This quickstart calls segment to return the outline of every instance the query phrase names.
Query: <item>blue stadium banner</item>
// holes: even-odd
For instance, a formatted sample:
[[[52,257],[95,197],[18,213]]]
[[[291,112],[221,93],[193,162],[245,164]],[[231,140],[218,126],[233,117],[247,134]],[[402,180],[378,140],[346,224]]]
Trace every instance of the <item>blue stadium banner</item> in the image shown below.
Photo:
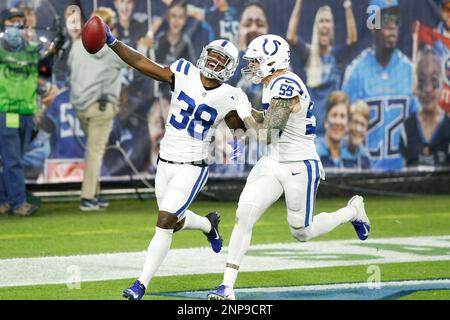
[[[115,14],[113,31],[117,38],[162,65],[170,65],[181,58],[191,62],[179,71],[187,73],[194,68],[204,46],[215,38],[236,44],[240,54],[239,67],[228,83],[244,90],[255,109],[264,110],[270,106],[262,104],[262,85],[251,83],[240,73],[246,62],[242,57],[250,42],[259,35],[270,33],[282,36],[290,45],[291,70],[303,80],[313,103],[307,114],[315,119],[315,140],[317,151],[326,172],[332,174],[409,172],[449,170],[450,161],[450,0],[272,0],[250,1],[226,0],[221,1],[189,0],[178,6],[170,0],[139,1],[89,0],[7,0],[0,3],[0,10],[15,7],[22,9],[26,16],[25,36],[28,42],[36,42],[42,54],[51,48],[51,41],[62,34],[59,53],[51,62],[51,68],[42,72],[37,86],[39,110],[35,115],[35,132],[23,159],[27,181],[37,183],[77,182],[82,180],[88,139],[83,122],[82,103],[112,104],[115,114],[108,138],[101,171],[102,180],[122,180],[141,175],[154,177],[159,151],[159,144],[165,132],[167,119],[171,119],[170,109],[172,89],[168,84],[155,81],[117,61],[116,84],[91,89],[102,94],[91,102],[89,88],[80,93],[78,79],[87,79],[95,70],[81,70],[76,61],[81,39],[81,26],[91,16],[94,6],[110,8]],[[224,125],[218,125],[209,148],[210,177],[245,177],[256,162],[266,152],[267,146],[249,139],[235,139]],[[32,74],[24,69],[12,66],[0,46],[0,85],[14,76],[19,80]],[[0,93],[0,111],[6,100]]]

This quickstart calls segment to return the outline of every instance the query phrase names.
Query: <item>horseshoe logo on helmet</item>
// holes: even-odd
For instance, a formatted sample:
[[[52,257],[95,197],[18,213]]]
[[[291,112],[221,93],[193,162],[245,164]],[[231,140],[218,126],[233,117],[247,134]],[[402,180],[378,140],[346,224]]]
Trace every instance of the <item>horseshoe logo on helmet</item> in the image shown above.
[[[281,45],[281,42],[277,40],[273,40],[273,41],[275,48],[273,52],[271,53],[270,53],[266,50],[266,46],[269,40],[269,39],[266,38],[264,41],[263,46],[263,52],[267,55],[273,56],[273,55],[277,53],[278,49],[278,46]]]

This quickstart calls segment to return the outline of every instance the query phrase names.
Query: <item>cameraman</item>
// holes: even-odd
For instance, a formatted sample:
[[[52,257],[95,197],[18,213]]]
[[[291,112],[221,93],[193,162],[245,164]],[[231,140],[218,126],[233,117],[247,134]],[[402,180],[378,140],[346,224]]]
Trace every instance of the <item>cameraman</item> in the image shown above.
[[[40,48],[36,43],[28,41],[24,32],[25,24],[25,14],[15,7],[1,11],[0,16],[0,156],[1,160],[0,173],[0,214],[7,214],[12,213],[19,216],[28,216],[37,211],[38,207],[27,202],[24,170],[22,159],[27,145],[30,141],[34,127],[34,116],[38,109],[38,93],[42,92],[43,102],[51,90],[38,90],[41,75],[47,77],[51,71],[51,54],[57,47],[48,51],[46,56],[41,57]]]
[[[100,186],[99,182],[101,166],[106,146],[112,127],[114,118],[117,112],[117,106],[121,88],[121,71],[126,65],[117,55],[106,46],[94,55],[89,54],[83,47],[81,39],[77,39],[72,45],[68,60],[70,71],[71,95],[71,102],[77,113],[83,131],[87,139],[84,174],[81,193],[80,210],[85,211],[97,210],[108,207],[108,203],[100,197]],[[114,28],[115,13],[111,8],[100,7],[91,14],[101,17],[113,31]]]

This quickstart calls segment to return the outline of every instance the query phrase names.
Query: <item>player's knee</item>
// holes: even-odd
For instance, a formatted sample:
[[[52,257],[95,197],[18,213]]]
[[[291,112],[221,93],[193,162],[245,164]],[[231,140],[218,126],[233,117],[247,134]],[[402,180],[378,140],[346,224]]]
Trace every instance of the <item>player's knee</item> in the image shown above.
[[[174,214],[168,213],[170,212],[160,211],[158,215],[157,226],[158,227],[164,229],[174,229],[177,223],[178,217]]]
[[[296,228],[290,227],[291,234],[292,234],[294,238],[301,242],[305,242],[309,241],[312,237],[311,231],[310,228],[303,228],[305,227],[300,228]]]
[[[236,213],[236,226],[240,227],[246,230],[251,230],[256,222],[257,222],[257,217],[259,216],[258,212],[258,208],[252,205],[244,203],[239,203]]]
[[[290,227],[295,229],[299,229],[305,226],[305,215],[304,210],[296,210],[289,208],[288,207],[287,217],[287,221]]]

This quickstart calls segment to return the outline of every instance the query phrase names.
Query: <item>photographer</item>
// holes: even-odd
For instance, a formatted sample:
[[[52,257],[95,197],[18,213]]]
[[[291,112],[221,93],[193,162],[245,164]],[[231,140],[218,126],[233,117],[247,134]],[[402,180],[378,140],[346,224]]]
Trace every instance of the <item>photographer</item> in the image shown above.
[[[0,214],[6,214],[10,213],[20,216],[28,216],[37,211],[38,207],[27,202],[26,197],[26,190],[24,169],[22,161],[26,148],[31,139],[34,126],[34,117],[38,110],[38,94],[41,94],[43,104],[52,94],[52,88],[45,90],[39,88],[39,83],[46,84],[40,78],[40,76],[48,77],[51,72],[52,53],[56,51],[57,45],[47,52],[43,58],[40,53],[40,46],[34,42],[30,42],[24,31],[26,24],[24,13],[15,7],[1,11],[0,22],[0,155],[1,159],[0,174]]]

